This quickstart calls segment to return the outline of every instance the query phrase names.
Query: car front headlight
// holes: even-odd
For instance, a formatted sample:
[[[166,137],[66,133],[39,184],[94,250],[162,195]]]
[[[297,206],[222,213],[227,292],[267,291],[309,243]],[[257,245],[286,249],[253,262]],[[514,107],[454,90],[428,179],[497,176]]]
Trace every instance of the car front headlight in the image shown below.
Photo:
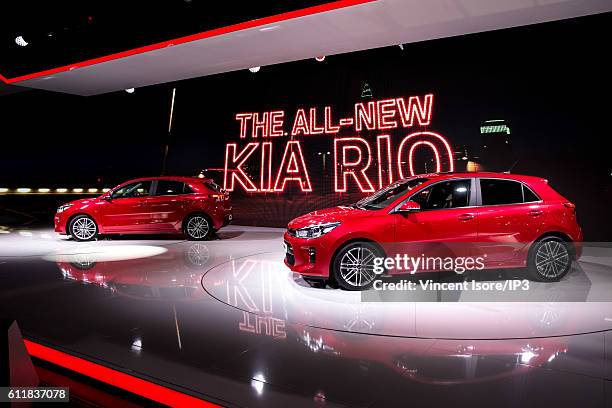
[[[73,206],[73,204],[63,204],[65,205],[61,205],[57,210],[57,213],[59,213],[63,212]]]
[[[328,233],[341,224],[339,222],[332,222],[328,223],[316,224],[295,230],[295,236],[299,238],[317,238],[323,235]]]

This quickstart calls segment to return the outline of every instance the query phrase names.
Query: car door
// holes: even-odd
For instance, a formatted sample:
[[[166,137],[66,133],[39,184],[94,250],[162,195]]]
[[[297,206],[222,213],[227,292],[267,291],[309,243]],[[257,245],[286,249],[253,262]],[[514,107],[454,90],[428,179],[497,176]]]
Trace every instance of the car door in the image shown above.
[[[146,208],[146,198],[150,196],[152,180],[142,180],[120,186],[109,195],[109,200],[105,201],[102,215],[105,231],[111,233],[119,233],[142,232],[146,230],[147,226],[150,222],[150,216],[149,212]]]
[[[546,214],[546,206],[537,195],[520,181],[496,178],[480,178],[478,184],[479,190],[478,205],[478,241],[487,266],[508,267],[521,266],[524,256],[520,256],[524,248],[541,234]]]
[[[184,182],[177,180],[160,179],[155,182],[154,194],[147,199],[147,203],[151,218],[151,228],[157,232],[179,231],[181,223],[185,214],[186,202],[189,198],[189,194],[193,194],[193,190]]]
[[[444,180],[423,188],[411,196],[409,200],[417,202],[421,207],[420,211],[405,213],[395,213],[395,233],[396,253],[403,257],[405,253],[410,257],[463,257],[471,255],[471,246],[477,237],[477,214],[475,206],[475,182],[473,178],[461,178]],[[416,271],[439,269],[431,261],[430,267],[425,266]]]

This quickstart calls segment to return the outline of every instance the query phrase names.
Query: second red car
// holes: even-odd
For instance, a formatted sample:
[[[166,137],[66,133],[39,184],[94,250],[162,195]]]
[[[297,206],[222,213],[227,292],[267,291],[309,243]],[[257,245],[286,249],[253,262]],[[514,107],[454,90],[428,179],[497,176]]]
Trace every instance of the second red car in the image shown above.
[[[193,240],[204,240],[210,238],[214,232],[232,221],[232,209],[228,194],[210,179],[183,177],[156,177],[130,180],[112,189],[100,197],[81,199],[63,205],[58,208],[54,220],[56,233],[71,235],[76,241],[93,241],[100,234],[183,234]]]

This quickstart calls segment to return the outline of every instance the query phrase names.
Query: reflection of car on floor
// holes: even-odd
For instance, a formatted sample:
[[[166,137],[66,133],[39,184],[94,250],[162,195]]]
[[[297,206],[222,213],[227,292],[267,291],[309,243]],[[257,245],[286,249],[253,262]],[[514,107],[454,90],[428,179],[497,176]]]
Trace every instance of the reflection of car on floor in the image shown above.
[[[139,258],[119,261],[96,261],[96,254],[84,254],[71,262],[56,262],[64,278],[90,284],[95,284],[108,289],[117,294],[142,299],[166,299],[170,300],[191,299],[201,296],[203,291],[200,284],[201,274],[210,259],[210,252],[204,243],[194,243],[183,251],[174,250],[152,257]]]
[[[232,219],[232,209],[228,193],[210,179],[183,177],[158,177],[130,180],[114,188],[100,197],[77,200],[60,206],[55,216],[55,231],[61,234],[68,234],[78,241],[91,241],[101,234],[185,234],[189,239],[196,240],[208,239],[217,230],[228,224]]]
[[[291,221],[284,236],[286,253],[285,264],[311,282],[329,282],[351,290],[368,288],[376,278],[374,258],[405,256],[437,256],[450,253],[454,258],[481,257],[484,269],[527,267],[532,279],[542,281],[555,281],[563,277],[571,267],[572,260],[581,254],[582,232],[577,223],[574,205],[548,185],[547,180],[538,177],[499,173],[440,173],[415,176],[397,181],[352,205],[335,207],[312,212]],[[438,269],[416,268],[412,271],[386,268],[388,274],[429,271]]]
[[[568,347],[565,340],[558,338],[508,339],[503,341],[469,340],[410,339],[372,335],[367,335],[357,341],[347,341],[344,334],[339,335],[333,331],[300,325],[288,324],[287,329],[290,338],[295,337],[297,341],[313,353],[324,354],[348,360],[360,361],[365,367],[376,364],[381,364],[404,375],[411,380],[432,385],[449,386],[494,381],[524,373],[532,367],[545,367],[560,355],[567,353]]]

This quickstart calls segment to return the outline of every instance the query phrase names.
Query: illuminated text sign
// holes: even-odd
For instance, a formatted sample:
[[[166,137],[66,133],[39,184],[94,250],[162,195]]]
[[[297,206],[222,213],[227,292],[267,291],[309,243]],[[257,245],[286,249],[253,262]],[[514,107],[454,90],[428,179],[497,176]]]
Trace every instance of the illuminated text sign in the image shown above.
[[[292,184],[305,193],[314,191],[305,152],[310,140],[326,135],[331,136],[333,187],[335,192],[341,193],[357,189],[362,192],[372,192],[396,180],[417,174],[414,155],[421,149],[427,149],[433,154],[434,172],[453,171],[453,153],[449,143],[442,135],[431,131],[410,129],[428,127],[431,122],[434,94],[421,95],[355,103],[351,115],[337,118],[331,106],[303,108],[298,108],[292,118],[288,118],[286,111],[250,112],[236,114],[235,118],[239,125],[239,143],[235,142],[226,144],[224,176],[224,188],[231,192],[239,188],[249,192],[282,192]],[[254,175],[245,170],[247,163],[257,162],[258,174]],[[399,142],[392,143],[391,131],[397,132],[406,129]],[[283,153],[279,160],[273,160],[274,149],[281,148]]]

